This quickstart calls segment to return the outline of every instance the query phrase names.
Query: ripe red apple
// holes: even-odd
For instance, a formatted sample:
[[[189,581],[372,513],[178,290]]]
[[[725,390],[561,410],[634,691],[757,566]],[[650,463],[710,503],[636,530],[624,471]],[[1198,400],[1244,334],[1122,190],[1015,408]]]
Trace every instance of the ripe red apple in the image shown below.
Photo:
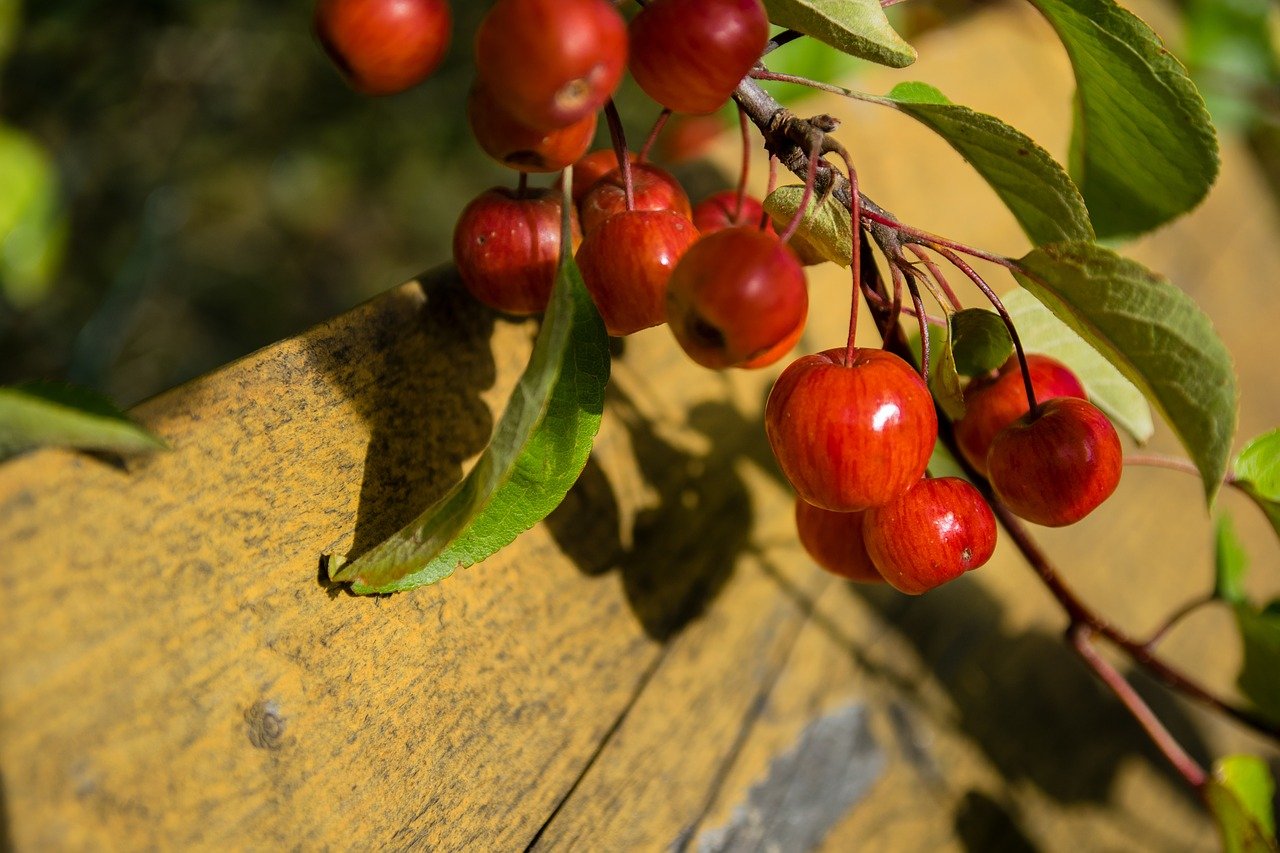
[[[632,21],[630,27],[630,68],[637,83],[655,101],[676,112],[701,114],[713,112],[726,102],[737,85],[759,58],[768,40],[769,22],[761,0],[651,0]]]
[[[797,497],[795,507],[795,518],[800,542],[813,560],[824,569],[852,581],[867,583],[883,583],[884,579],[872,563],[863,540],[863,512],[844,513],[834,512],[814,506]]]
[[[750,228],[732,228],[701,237],[685,254],[672,274],[667,291],[667,318],[673,332],[684,351],[698,364],[717,369],[753,363],[756,367],[763,356],[773,351],[780,357],[779,345],[803,327],[809,305],[803,270],[789,249],[772,236]]]
[[[687,219],[691,217],[691,206],[687,195],[675,177],[659,167],[646,163],[636,163],[631,166],[634,210],[671,210]],[[624,179],[620,169],[614,168],[596,181],[587,193],[580,205],[580,216],[584,233],[591,233],[598,225],[612,216],[626,209]]]
[[[960,450],[972,467],[986,477],[987,471],[987,454],[994,436],[1028,411],[1029,407],[1021,372],[1016,356],[1011,356],[994,376],[976,378],[967,387],[964,394],[966,415],[955,423],[955,437]],[[1027,359],[1029,372],[1037,400],[1041,402],[1058,397],[1073,397],[1087,399],[1086,392],[1077,377],[1062,363],[1046,355],[1028,354]]]
[[[561,205],[559,192],[554,190],[530,191],[522,198],[508,188],[489,189],[472,201],[461,213],[453,235],[454,260],[464,284],[476,298],[495,309],[514,314],[533,314],[545,310],[554,282],[560,249]],[[582,238],[571,210],[572,241],[575,249]]]
[[[626,22],[609,0],[498,0],[483,19],[477,34],[475,54],[478,77],[510,113],[525,124],[535,128],[554,129],[578,122],[600,109],[616,89],[626,65],[627,47]]]
[[[702,234],[707,234],[727,228],[741,226],[758,228],[763,218],[766,233],[775,233],[771,220],[764,216],[762,202],[750,195],[743,195],[739,210],[739,193],[735,190],[724,190],[710,196],[697,204],[692,211],[692,220]]]
[[[450,42],[452,20],[450,7],[446,0],[318,0],[314,18],[315,32],[325,50],[352,87],[366,94],[385,95],[403,91],[421,82],[435,70],[443,58]]]
[[[844,347],[796,359],[779,377],[770,394],[765,411],[765,429],[780,468],[802,498],[822,508],[842,512],[860,511],[884,504],[901,495],[923,475],[937,436],[937,421],[930,393],[918,374],[904,360],[881,349],[857,348],[852,361],[846,365]]]
[[[529,173],[559,171],[578,160],[589,147],[595,135],[597,119],[594,113],[563,128],[546,131],[529,127],[506,112],[483,86],[477,84],[472,88],[467,105],[467,118],[473,134],[483,150],[500,163],[510,168]]]
[[[665,322],[665,297],[668,280],[678,260],[697,239],[697,230],[688,219],[668,210],[633,210],[620,213],[603,222],[586,235],[576,257],[586,286],[599,310],[609,334],[617,336],[629,334]]]
[[[903,494],[887,503],[869,510],[864,514],[863,533],[866,549],[874,565],[886,581],[900,591],[912,595],[923,593],[985,564],[994,552],[996,540],[996,524],[992,511],[976,488],[960,478],[927,478],[918,481]]]
[[[987,459],[990,482],[1001,502],[1021,518],[1050,527],[1064,526],[1077,522],[1106,500],[1116,489],[1122,473],[1122,449],[1117,432],[1105,414],[1086,401],[1072,397],[1061,397],[1039,404],[1036,410],[1021,417],[994,437]]]

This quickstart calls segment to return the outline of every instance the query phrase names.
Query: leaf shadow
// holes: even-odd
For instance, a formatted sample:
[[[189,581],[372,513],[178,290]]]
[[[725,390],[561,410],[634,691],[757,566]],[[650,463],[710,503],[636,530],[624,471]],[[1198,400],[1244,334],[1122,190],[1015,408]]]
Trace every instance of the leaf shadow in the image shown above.
[[[624,543],[620,507],[611,483],[593,456],[561,506],[545,520],[546,527],[564,554],[587,576],[618,572],[626,599],[647,636],[660,641],[669,640],[702,614],[730,579],[739,556],[747,550],[754,516],[749,490],[734,471],[732,463],[745,436],[735,428],[744,421],[729,404],[703,404],[689,424],[716,437],[708,454],[696,454],[665,440],[615,384],[608,391],[607,403],[627,430],[639,472],[657,498],[634,516],[628,543]]]
[[[408,286],[370,303],[358,336],[326,335],[323,327],[308,342],[308,356],[357,411],[370,433],[363,461],[352,544],[346,557],[352,560],[402,528],[461,479],[463,462],[486,447],[494,426],[493,416],[480,395],[496,381],[496,367],[490,344],[497,315],[468,295],[450,267],[427,273],[417,281],[418,292]],[[322,565],[317,577],[318,585],[338,594]]]
[[[849,585],[849,591],[879,612],[912,647],[953,701],[958,726],[1010,783],[1028,782],[1058,802],[1072,804],[1109,802],[1123,764],[1139,759],[1169,781],[1169,788],[1193,805],[1199,800],[1170,766],[1119,702],[1101,685],[1058,635],[1038,628],[1010,630],[1006,626],[1005,605],[977,583],[964,579],[917,597],[902,596],[886,588]],[[1159,715],[1192,755],[1202,760],[1211,752],[1186,710],[1164,690],[1142,690]]]

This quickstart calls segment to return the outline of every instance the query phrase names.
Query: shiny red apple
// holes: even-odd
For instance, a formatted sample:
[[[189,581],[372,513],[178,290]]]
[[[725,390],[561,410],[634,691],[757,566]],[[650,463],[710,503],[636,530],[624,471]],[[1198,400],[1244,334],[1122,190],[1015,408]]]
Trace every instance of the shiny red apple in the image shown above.
[[[1017,516],[1051,528],[1073,524],[1089,514],[1115,491],[1122,473],[1122,449],[1117,432],[1105,414],[1088,402],[1074,397],[1062,397],[1046,401],[995,436],[987,458],[990,482],[999,499]]]
[[[435,70],[443,58],[450,42],[452,19],[450,7],[446,0],[320,0],[315,9],[314,27],[321,44],[352,87],[366,94],[385,95],[403,91],[419,83]]]
[[[795,360],[780,376],[770,393],[765,412],[765,429],[780,468],[802,498],[822,508],[845,513],[882,505],[901,495],[923,475],[937,437],[937,421],[932,399],[922,378],[902,359],[881,349],[857,348],[850,363],[841,347]]]
[[[863,523],[865,547],[875,567],[887,582],[903,593],[915,595],[930,590],[986,563],[993,554],[996,541],[996,523],[991,509],[975,487],[960,478],[927,478],[918,481],[898,497],[865,513]]]
[[[633,210],[670,210],[689,220],[692,214],[689,198],[675,177],[659,167],[646,163],[633,163],[631,169],[633,196]],[[596,180],[581,202],[579,210],[584,233],[589,233],[610,217],[626,209],[624,177],[617,166]]]
[[[525,173],[557,172],[578,160],[589,147],[594,137],[597,121],[595,113],[565,127],[551,130],[539,130],[526,125],[508,113],[482,85],[472,87],[467,106],[467,118],[473,134],[482,149],[501,164]]]
[[[994,376],[976,378],[965,389],[964,397],[966,409],[965,416],[955,423],[955,437],[962,454],[974,469],[985,476],[987,472],[987,454],[994,436],[1028,411],[1029,407],[1021,371],[1016,356],[1011,356]],[[1028,354],[1027,359],[1030,376],[1037,400],[1042,402],[1058,397],[1073,397],[1087,399],[1086,392],[1078,378],[1062,363],[1046,355]]]

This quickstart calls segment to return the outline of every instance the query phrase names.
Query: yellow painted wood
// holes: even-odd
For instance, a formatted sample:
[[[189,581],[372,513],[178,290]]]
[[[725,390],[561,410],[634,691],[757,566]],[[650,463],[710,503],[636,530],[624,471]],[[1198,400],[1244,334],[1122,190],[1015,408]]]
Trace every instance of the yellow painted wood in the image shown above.
[[[823,850],[1002,849],[1023,838],[1045,849],[1212,849],[1209,824],[1119,710],[1060,646],[1061,616],[1007,546],[976,576],[920,599],[851,588],[816,571],[793,540],[790,496],[773,469],[759,420],[769,375],[708,373],[688,364],[662,328],[628,338],[617,362],[596,453],[564,506],[500,555],[437,586],[391,597],[357,598],[327,589],[318,578],[320,553],[359,551],[397,528],[448,487],[480,449],[528,354],[535,325],[494,318],[436,274],[144,404],[134,412],[175,450],[122,465],[96,457],[46,450],[0,466],[0,597],[0,760],[5,836],[18,850],[358,848],[651,850],[707,847],[780,769],[822,716],[860,707],[883,765],[846,814],[823,830]],[[1239,150],[1229,144],[1222,184],[1199,213],[1139,244],[1139,257],[1171,273],[1208,308],[1240,362],[1246,436],[1280,422],[1280,393],[1269,330],[1257,317],[1280,270],[1276,215]],[[1189,478],[1131,471],[1106,513],[1043,539],[1087,596],[1137,631],[1206,584],[1210,521]],[[1005,115],[1061,153],[1065,145],[1066,65],[1039,18],[1009,6],[929,40],[911,77],[936,81],[952,99]],[[865,187],[911,222],[992,248],[1020,252],[1017,227],[942,143],[894,113],[815,99],[812,110],[844,114]],[[1205,613],[1169,639],[1169,654],[1228,692],[1235,647],[1222,614]],[[815,268],[809,349],[837,344],[847,308],[845,273]],[[1162,704],[1197,751],[1267,748],[1197,710]],[[1255,588],[1275,591],[1275,543],[1247,507],[1226,495],[1256,558]],[[884,92],[903,72],[882,72],[859,83]]]

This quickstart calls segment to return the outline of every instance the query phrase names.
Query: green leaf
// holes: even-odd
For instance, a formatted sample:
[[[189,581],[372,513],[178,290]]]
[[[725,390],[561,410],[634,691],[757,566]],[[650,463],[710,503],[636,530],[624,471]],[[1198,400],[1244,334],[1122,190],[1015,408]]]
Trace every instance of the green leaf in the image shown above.
[[[466,478],[402,531],[345,566],[330,558],[330,578],[336,582],[351,582],[352,591],[361,594],[401,591],[437,582],[496,553],[557,507],[584,467],[601,420],[604,391],[610,368],[607,334],[572,258],[566,252],[561,258],[551,300],[528,365],[496,427],[493,438]]]
[[[852,248],[851,215],[847,207],[833,197],[829,197],[821,204],[813,200],[791,240],[791,246],[804,261],[811,262],[821,259],[831,261],[845,267],[850,266]],[[780,231],[795,216],[805,189],[800,185],[787,185],[775,189],[764,201],[764,208]]]
[[[1151,410],[1142,392],[1120,373],[1101,353],[1074,331],[1027,291],[1018,289],[1002,295],[1002,300],[1014,322],[1026,351],[1048,355],[1066,364],[1081,381],[1089,395],[1091,401],[1106,413],[1114,423],[1141,444],[1149,440],[1155,430]]]
[[[1276,787],[1269,768],[1264,759],[1249,755],[1234,755],[1217,761],[1204,788],[1207,803],[1218,827],[1225,853],[1276,853],[1280,848],[1276,841],[1272,801]]]
[[[917,57],[916,51],[891,27],[879,0],[764,0],[769,20],[780,27],[796,30],[831,46],[844,53],[887,66],[898,68],[910,65]]]
[[[1236,604],[1235,615],[1243,646],[1243,659],[1237,683],[1240,689],[1268,718],[1280,722],[1280,671],[1280,600],[1276,600],[1260,611],[1248,604]]]
[[[959,373],[968,376],[979,376],[996,369],[1004,363],[1013,352],[1013,344],[1006,325],[999,315],[989,310],[975,308],[962,310],[951,315],[949,322],[955,366]]]
[[[1071,240],[1092,241],[1094,232],[1084,200],[1064,168],[1044,149],[1026,135],[996,118],[950,102],[938,89],[920,82],[904,82],[894,87],[885,98],[868,99],[894,107],[920,121],[943,137],[984,178],[1014,215],[1030,239],[1037,245]]]
[[[1248,443],[1237,457],[1234,464],[1234,473],[1237,479],[1250,485],[1260,496],[1273,501],[1280,500],[1280,428],[1254,438]]]
[[[1017,262],[1021,271],[1014,273],[1021,284],[1132,381],[1168,422],[1202,474],[1207,501],[1212,502],[1224,478],[1237,421],[1238,388],[1231,357],[1206,316],[1186,294],[1141,265],[1095,244],[1069,243],[1038,248]]]
[[[20,5],[19,0],[0,0],[0,63],[4,60],[12,45],[16,40],[17,32],[20,25]]]
[[[0,387],[0,458],[40,446],[57,446],[125,453],[143,452],[164,449],[166,445],[126,416],[108,398],[86,389],[55,383],[27,383],[13,387]]]
[[[1280,428],[1257,437],[1249,442],[1236,459],[1233,467],[1235,476],[1242,488],[1254,501],[1268,518],[1278,536],[1280,536]]]
[[[1072,172],[1080,188],[1099,238],[1126,237],[1148,231],[1190,210],[1203,199],[1218,173],[1217,139],[1204,102],[1185,70],[1143,21],[1110,0],[1031,0],[1055,29],[1069,55],[1077,80],[1077,106],[1072,145]]]
[[[1215,578],[1214,597],[1233,604],[1247,604],[1247,596],[1243,584],[1248,565],[1247,556],[1235,530],[1230,516],[1223,514],[1217,520],[1215,535]]]
[[[934,340],[934,327],[930,326],[931,350],[929,377],[929,387],[935,399],[947,416],[954,420],[962,418],[965,412],[965,402],[953,350],[955,331],[953,324],[954,314],[949,314],[947,327],[941,330],[941,341]]]
[[[10,301],[20,306],[29,305],[44,295],[52,281],[62,254],[66,236],[66,224],[59,212],[57,173],[49,156],[37,143],[23,133],[0,125],[0,187],[5,188],[0,193],[0,286]]]
[[[1266,116],[1258,94],[1274,87],[1280,80],[1280,62],[1273,44],[1270,23],[1273,0],[1188,0],[1184,8],[1185,41],[1182,52],[1194,77],[1203,90],[1215,123],[1221,130],[1238,129]]]

